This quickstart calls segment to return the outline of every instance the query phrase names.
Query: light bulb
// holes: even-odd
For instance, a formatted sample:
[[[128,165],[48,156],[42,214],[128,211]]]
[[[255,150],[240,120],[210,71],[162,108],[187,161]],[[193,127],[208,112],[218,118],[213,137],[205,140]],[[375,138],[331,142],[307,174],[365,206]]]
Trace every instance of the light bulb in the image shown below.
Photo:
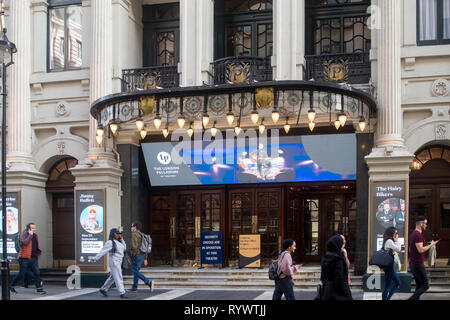
[[[185,120],[186,121],[184,116],[180,116],[177,120],[179,127],[179,128],[183,128],[185,124]]]
[[[227,120],[230,126],[231,126],[234,121],[234,114],[231,112],[230,111],[227,115]]]
[[[263,134],[265,130],[265,128],[264,124],[260,124],[259,129],[260,134]]]
[[[256,125],[259,119],[259,115],[257,111],[252,111],[251,116],[251,121],[252,121],[254,125]]]
[[[286,134],[288,134],[290,129],[290,126],[287,122],[284,126],[284,131],[285,129]]]
[[[339,121],[341,126],[344,127],[347,119],[347,117],[344,113],[340,113],[338,116]]]
[[[164,128],[163,130],[163,134],[164,138],[167,138],[168,134],[169,136],[169,132],[168,128]]]
[[[155,115],[154,121],[154,125],[157,130],[161,125],[162,121],[161,122],[161,118],[158,114],[156,117]]]
[[[114,122],[110,124],[110,129],[113,134],[114,135],[115,135],[118,129],[118,124]]]
[[[147,134],[147,131],[145,130],[140,130],[140,135],[142,139],[146,139],[145,138]]]
[[[102,137],[103,137],[104,133],[104,130],[102,125],[99,125],[96,131],[97,132],[97,136]]]
[[[310,109],[308,112],[308,118],[310,123],[313,122],[314,122],[316,115],[316,113],[314,109]]]
[[[310,128],[311,132],[314,130],[315,124],[314,122],[311,122],[307,125],[309,125],[309,130]]]
[[[240,134],[241,130],[242,129],[238,126],[236,126],[235,129],[234,129],[237,136]]]
[[[192,137],[194,130],[190,127],[187,131],[187,132],[190,138],[191,137]]]
[[[208,114],[204,114],[203,116],[202,123],[203,121],[203,126],[205,127],[207,126],[209,122],[209,118]]]
[[[98,144],[100,145],[102,143],[103,139],[103,137],[102,136],[98,136],[97,134],[96,139]]]
[[[276,110],[275,109],[272,113],[272,119],[274,123],[277,123],[280,117],[280,115],[278,111]]]
[[[335,120],[334,124],[337,131],[338,129],[339,131],[340,125],[340,121],[339,120]]]
[[[143,122],[142,118],[138,118],[136,121],[136,125],[139,131],[141,131],[143,129],[144,125],[144,120]]]
[[[215,126],[211,128],[211,133],[213,137],[215,137],[217,133],[217,129]]]
[[[362,133],[365,129],[367,124],[365,121],[364,117],[361,117],[359,122],[359,126]]]

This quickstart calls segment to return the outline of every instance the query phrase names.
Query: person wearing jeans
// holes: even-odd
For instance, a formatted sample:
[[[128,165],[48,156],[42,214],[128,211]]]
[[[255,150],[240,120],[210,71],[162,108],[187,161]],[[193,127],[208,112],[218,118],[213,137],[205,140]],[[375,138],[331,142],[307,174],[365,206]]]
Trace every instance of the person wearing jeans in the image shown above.
[[[422,233],[427,227],[428,221],[424,216],[420,216],[416,218],[416,228],[411,234],[408,241],[409,246],[409,250],[410,268],[415,280],[416,284],[416,289],[414,293],[408,300],[420,300],[420,296],[424,293],[429,289],[428,279],[424,264],[425,253],[432,247],[436,245],[440,241],[432,241],[431,245],[425,246],[425,240]]]
[[[385,275],[385,286],[382,295],[382,300],[390,300],[394,293],[397,291],[401,284],[400,280],[395,270],[396,266],[395,261],[392,266],[384,269]],[[401,251],[401,244],[398,243],[398,230],[394,227],[390,227],[386,229],[383,237],[385,242],[383,243],[385,251],[391,251],[394,256],[394,261],[398,259],[398,255]]]
[[[273,295],[272,300],[281,300],[283,293],[287,301],[288,300],[296,300],[293,289],[294,283],[292,276],[297,272],[301,265],[293,265],[292,256],[296,249],[296,243],[291,239],[287,239],[283,241],[282,247],[284,251],[280,255],[278,262],[278,266],[277,273],[281,279],[275,281],[275,287]]]
[[[143,281],[145,284],[149,286],[151,291],[153,291],[153,281],[150,280],[141,273],[140,270],[143,263],[145,267],[148,265],[147,254],[140,251],[140,247],[142,243],[142,234],[141,230],[142,224],[137,221],[132,223],[131,232],[132,230],[132,239],[131,254],[133,262],[132,265],[132,271],[134,276],[133,281],[133,285],[129,291],[137,291],[138,283],[139,279]]]

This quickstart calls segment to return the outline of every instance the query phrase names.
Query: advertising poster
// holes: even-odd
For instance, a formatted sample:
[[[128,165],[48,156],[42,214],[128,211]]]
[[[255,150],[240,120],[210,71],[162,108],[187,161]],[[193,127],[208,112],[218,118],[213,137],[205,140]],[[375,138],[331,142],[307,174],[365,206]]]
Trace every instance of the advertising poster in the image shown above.
[[[201,231],[201,264],[222,264],[222,231]]]
[[[261,268],[261,237],[258,233],[257,235],[239,235],[239,268]]]
[[[371,247],[370,254],[381,249],[383,244],[383,236],[386,229],[390,227],[395,227],[398,231],[399,237],[398,242],[405,248],[405,238],[407,225],[405,224],[408,215],[406,210],[407,206],[406,199],[406,181],[386,181],[384,182],[371,182]],[[399,255],[403,271],[405,268],[406,253],[404,252]]]
[[[321,135],[280,137],[276,142],[269,141],[265,144],[241,147],[229,147],[227,141],[215,142],[215,148],[210,147],[211,142],[205,141],[196,141],[189,143],[190,148],[178,150],[179,142],[158,142],[142,144],[143,152],[147,169],[152,186],[201,185],[262,183],[291,182],[332,181],[341,181],[356,180],[356,137],[353,133],[339,135]]]
[[[76,255],[77,265],[82,266],[89,266],[104,267],[104,257],[95,263],[89,263],[88,260],[95,257],[98,252],[102,249],[105,241],[105,227],[106,223],[105,218],[105,190],[76,190],[76,219],[75,223],[76,227]]]
[[[21,225],[20,202],[20,192],[8,192],[6,195],[6,224],[7,246],[7,258],[11,260],[16,260],[18,257],[18,248],[16,248],[16,243],[21,232]],[[3,254],[3,223],[2,221],[3,217],[2,206],[2,200],[0,196],[0,253]]]

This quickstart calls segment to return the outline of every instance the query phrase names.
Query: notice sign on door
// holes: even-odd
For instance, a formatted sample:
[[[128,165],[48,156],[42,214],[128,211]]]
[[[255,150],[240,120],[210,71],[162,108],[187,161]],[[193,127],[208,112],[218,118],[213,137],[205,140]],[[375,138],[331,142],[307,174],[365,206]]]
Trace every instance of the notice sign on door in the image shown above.
[[[6,195],[6,229],[7,251],[7,259],[14,260],[18,258],[18,240],[22,231],[20,228],[20,222],[21,217],[20,210],[20,192],[7,192]],[[3,254],[3,224],[0,218],[0,253]],[[2,206],[2,200],[0,196],[0,217],[3,217]]]
[[[401,245],[405,245],[405,236],[407,228],[407,216],[406,189],[406,181],[390,181],[376,182],[372,181],[371,186],[371,251],[370,255],[375,251],[381,250],[383,243],[383,235],[387,228],[394,227],[398,230],[399,237],[398,241]],[[406,253],[399,255],[402,265],[404,270],[405,264]]]
[[[261,238],[259,234],[257,235],[239,235],[239,268],[261,268]]]
[[[104,267],[104,257],[95,263],[90,263],[88,262],[90,258],[94,258],[98,252],[102,249],[105,239],[105,199],[105,190],[76,190],[76,197],[76,236],[77,248],[76,253],[77,265],[84,266],[96,266],[97,268],[100,266]]]
[[[201,264],[222,264],[222,231],[201,231]]]

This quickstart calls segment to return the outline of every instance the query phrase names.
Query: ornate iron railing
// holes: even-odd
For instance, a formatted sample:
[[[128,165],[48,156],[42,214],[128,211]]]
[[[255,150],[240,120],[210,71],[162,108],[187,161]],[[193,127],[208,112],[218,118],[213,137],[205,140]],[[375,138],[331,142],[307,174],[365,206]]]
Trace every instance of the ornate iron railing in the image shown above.
[[[313,79],[317,81],[338,82],[345,82],[351,84],[358,84],[369,83],[371,76],[371,66],[368,52],[363,52],[359,53],[339,54],[313,55],[305,56],[306,61],[305,78],[307,80]]]
[[[271,58],[270,56],[265,58],[261,57],[247,56],[236,56],[234,57],[228,57],[217,60],[211,63],[213,82],[214,85],[222,84],[241,83],[249,83],[265,81],[272,81],[272,75]]]
[[[177,71],[177,66],[162,66],[160,67],[151,67],[135,69],[126,69],[122,70],[122,92],[133,92],[143,90],[151,90],[157,88],[171,88],[179,86],[179,75]]]

